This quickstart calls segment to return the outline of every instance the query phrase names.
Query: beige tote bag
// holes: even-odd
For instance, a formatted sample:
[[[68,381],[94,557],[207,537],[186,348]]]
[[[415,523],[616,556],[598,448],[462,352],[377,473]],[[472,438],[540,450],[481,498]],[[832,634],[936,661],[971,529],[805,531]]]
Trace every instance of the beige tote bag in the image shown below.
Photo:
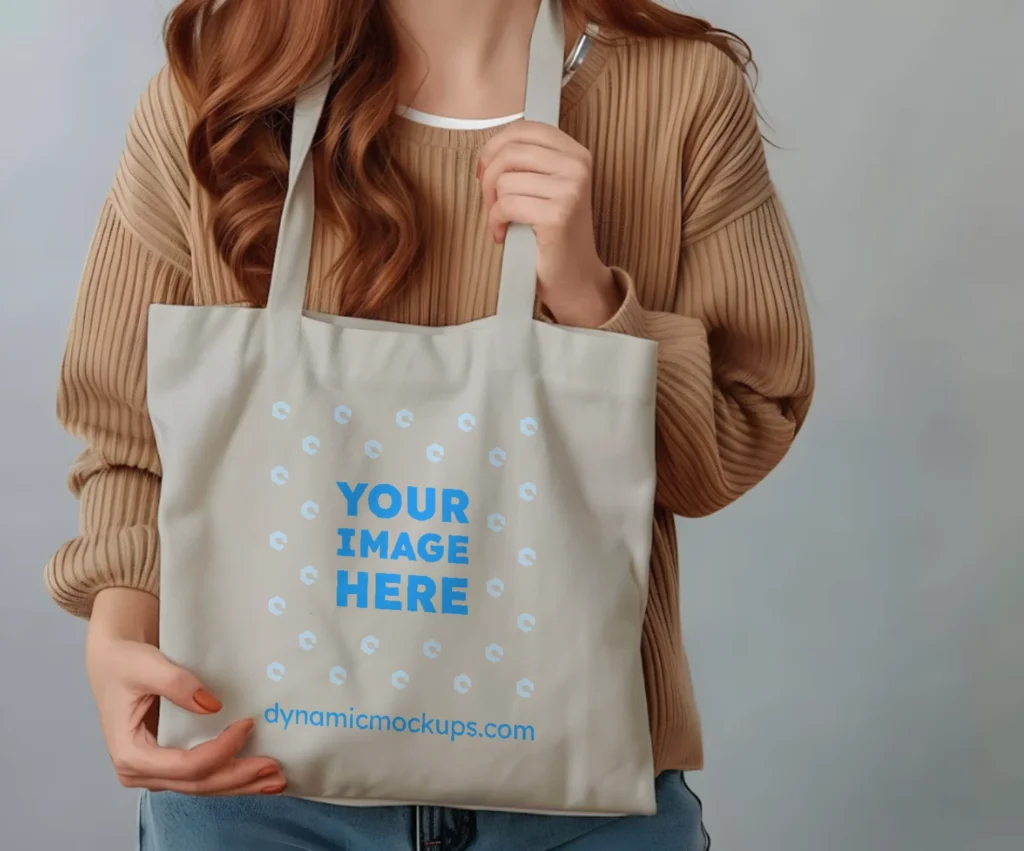
[[[258,718],[250,750],[280,760],[294,795],[340,803],[404,803],[547,813],[618,814],[654,812],[654,777],[640,650],[646,600],[655,479],[656,343],[611,333],[570,329],[534,320],[537,245],[531,229],[515,225],[507,237],[497,315],[458,327],[429,328],[303,313],[314,213],[311,146],[329,87],[325,78],[303,93],[296,106],[289,181],[267,309],[152,305],[149,316],[149,406],[164,472],[158,519],[162,554],[160,646],[173,661],[194,670],[225,704],[217,717],[200,717],[163,702],[158,740],[164,746],[191,747],[216,735],[228,719]],[[558,124],[563,45],[560,4],[544,0],[531,46],[526,112],[529,119]]]

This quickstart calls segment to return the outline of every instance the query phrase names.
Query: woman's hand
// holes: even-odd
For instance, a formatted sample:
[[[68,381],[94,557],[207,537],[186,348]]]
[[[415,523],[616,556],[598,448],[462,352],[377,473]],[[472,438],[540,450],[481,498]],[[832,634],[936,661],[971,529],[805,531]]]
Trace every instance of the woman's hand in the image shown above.
[[[127,589],[107,589],[97,595],[87,637],[87,672],[99,712],[103,733],[120,782],[127,787],[201,795],[278,794],[286,785],[277,763],[267,758],[237,758],[255,723],[250,719],[229,724],[215,739],[187,750],[158,747],[155,735],[158,697],[164,697],[190,712],[208,715],[220,711],[221,705],[190,672],[171,663],[157,648],[158,602],[152,595]]]
[[[528,225],[536,232],[538,247],[538,278],[540,298],[560,324],[596,328],[611,319],[622,302],[610,270],[600,259],[596,251],[593,226],[591,156],[587,149],[552,125],[518,120],[494,136],[481,151],[477,173],[483,187],[483,195],[495,241],[503,242],[511,221]]]

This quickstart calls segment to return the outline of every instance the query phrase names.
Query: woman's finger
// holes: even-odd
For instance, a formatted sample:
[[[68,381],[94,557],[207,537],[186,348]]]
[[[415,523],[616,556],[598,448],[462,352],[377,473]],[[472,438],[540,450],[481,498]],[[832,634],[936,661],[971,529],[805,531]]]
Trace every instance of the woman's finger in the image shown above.
[[[141,643],[128,644],[121,660],[124,665],[123,674],[125,683],[140,695],[156,695],[167,699],[181,708],[199,714],[214,714],[222,708],[220,701],[204,687],[201,681],[190,671],[174,664],[156,647]]]
[[[562,207],[548,200],[528,196],[504,195],[499,198],[491,208],[489,214],[489,225],[496,241],[503,242],[509,225],[513,222],[530,226],[536,229],[564,224],[562,211]]]
[[[507,195],[516,195],[546,199],[550,199],[567,190],[568,182],[557,177],[529,172],[520,172],[511,171],[500,174],[494,182],[489,197],[485,186],[484,203],[489,207],[493,205],[499,197]]]
[[[281,795],[287,788],[287,782],[281,774],[269,778],[257,780],[245,786],[222,793],[211,793],[216,796],[228,795],[233,796],[274,795]]]
[[[206,795],[279,794],[288,785],[278,766],[264,767],[254,771],[252,766],[246,765],[247,760],[240,760],[235,764],[230,764],[214,775],[196,783],[183,783],[180,790],[183,794]]]
[[[234,758],[242,748],[255,723],[250,718],[230,725],[215,738],[187,750],[159,747],[148,732],[139,731],[125,744],[113,743],[111,753],[118,775],[123,778],[160,778],[171,781],[197,781],[210,776]]]
[[[482,163],[488,164],[502,147],[510,143],[522,143],[535,145],[557,151],[570,152],[581,147],[578,142],[553,125],[525,120],[511,122],[485,144],[479,155]]]
[[[486,165],[482,160],[479,175],[483,188],[485,198],[493,197],[494,185],[500,175],[508,171],[529,172],[551,175],[561,174],[572,167],[572,161],[561,153],[534,145],[519,143],[511,143],[502,147]]]
[[[246,758],[232,761],[206,778],[194,781],[147,777],[131,778],[124,785],[156,791],[167,791],[190,795],[216,796],[250,794],[277,794],[287,785],[279,766],[271,761],[259,758]]]

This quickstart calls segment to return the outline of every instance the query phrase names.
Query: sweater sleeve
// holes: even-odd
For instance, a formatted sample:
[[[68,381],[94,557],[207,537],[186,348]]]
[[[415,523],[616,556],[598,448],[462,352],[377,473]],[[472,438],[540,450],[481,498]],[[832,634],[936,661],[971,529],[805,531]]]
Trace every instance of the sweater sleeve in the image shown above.
[[[676,293],[668,311],[645,308],[642,285],[620,269],[613,270],[623,295],[622,307],[604,328],[659,342],[657,413],[658,504],[680,515],[692,517],[708,515],[731,503],[767,476],[788,451],[808,412],[814,384],[810,328],[796,260],[785,215],[769,178],[753,100],[743,74],[719,52],[709,64],[683,153],[682,229]]]
[[[166,70],[155,77],[133,113],[123,154],[93,237],[75,305],[60,376],[57,404],[58,419],[66,430],[86,443],[69,474],[69,488],[80,500],[79,536],[63,545],[50,559],[45,572],[46,585],[55,602],[74,615],[89,617],[96,593],[107,587],[127,587],[158,594],[158,547],[156,521],[160,482],[160,464],[146,405],[146,342],[148,306],[154,303],[190,304],[191,297],[190,259],[184,224],[187,219],[188,179],[185,164],[183,115]]]

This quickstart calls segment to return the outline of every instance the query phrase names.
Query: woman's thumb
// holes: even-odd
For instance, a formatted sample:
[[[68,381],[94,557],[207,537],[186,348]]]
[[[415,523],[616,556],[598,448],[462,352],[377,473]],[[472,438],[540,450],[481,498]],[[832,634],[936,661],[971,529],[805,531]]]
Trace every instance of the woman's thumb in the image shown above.
[[[221,710],[222,704],[213,694],[209,692],[192,672],[173,663],[157,648],[151,645],[140,644],[135,648],[138,655],[135,661],[133,674],[136,685],[147,693],[163,697],[182,708],[198,714],[214,714]]]

